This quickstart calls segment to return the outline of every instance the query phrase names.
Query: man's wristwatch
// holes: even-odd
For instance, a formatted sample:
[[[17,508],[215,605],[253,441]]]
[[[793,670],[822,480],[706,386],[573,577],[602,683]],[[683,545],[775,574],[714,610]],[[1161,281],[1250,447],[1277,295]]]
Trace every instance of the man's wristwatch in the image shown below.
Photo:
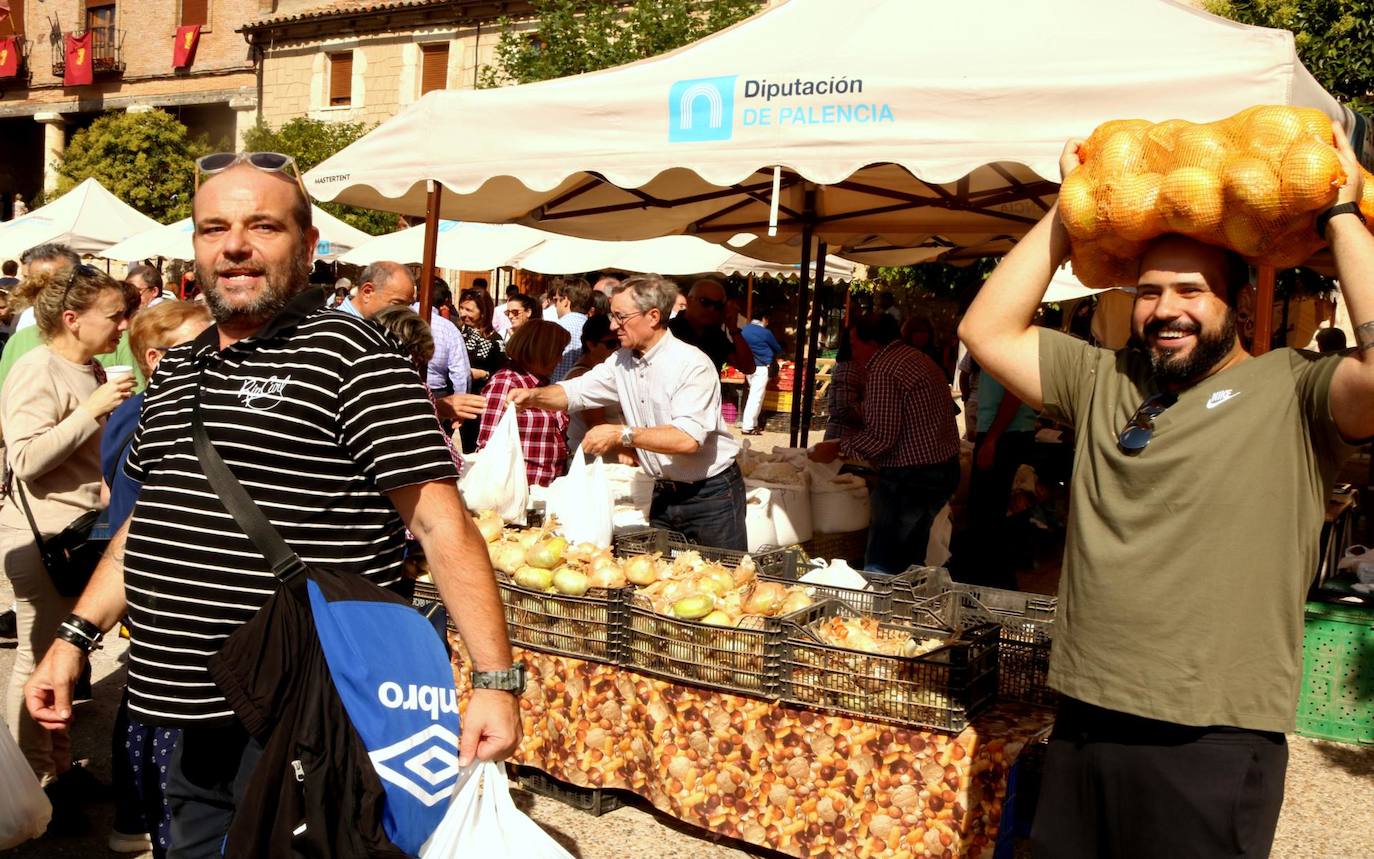
[[[488,689],[511,692],[518,696],[524,693],[527,678],[525,665],[521,662],[516,662],[511,668],[501,671],[480,672],[476,671],[471,673],[471,682],[474,689]]]
[[[634,428],[626,425],[621,431],[619,438],[620,445],[629,448],[634,448]]]
[[[1347,202],[1332,206],[1320,214],[1315,220],[1314,227],[1320,238],[1326,240],[1326,231],[1330,220],[1338,215],[1345,214],[1353,214],[1363,223],[1368,224],[1357,203]]]

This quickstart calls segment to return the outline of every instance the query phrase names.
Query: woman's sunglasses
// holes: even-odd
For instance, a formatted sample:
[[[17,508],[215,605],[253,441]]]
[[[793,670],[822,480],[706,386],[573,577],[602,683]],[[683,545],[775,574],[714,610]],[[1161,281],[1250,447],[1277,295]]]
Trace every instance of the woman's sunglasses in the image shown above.
[[[1176,395],[1161,393],[1148,397],[1139,407],[1118,436],[1119,447],[1128,454],[1136,454],[1143,450],[1152,439],[1154,430],[1154,419],[1158,417],[1177,401]]]

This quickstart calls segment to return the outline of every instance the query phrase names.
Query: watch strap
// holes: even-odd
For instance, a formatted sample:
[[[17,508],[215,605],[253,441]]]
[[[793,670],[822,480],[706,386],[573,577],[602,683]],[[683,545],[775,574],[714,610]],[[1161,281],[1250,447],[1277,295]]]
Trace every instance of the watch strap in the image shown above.
[[[505,670],[483,672],[475,671],[471,673],[471,682],[474,689],[490,689],[513,692],[519,694],[523,692],[526,684],[526,671],[523,662],[517,662],[510,668]]]
[[[1368,223],[1356,202],[1345,202],[1330,207],[1316,217],[1314,227],[1318,235],[1324,240],[1326,239],[1326,230],[1331,219],[1342,214],[1353,214],[1363,223]]]

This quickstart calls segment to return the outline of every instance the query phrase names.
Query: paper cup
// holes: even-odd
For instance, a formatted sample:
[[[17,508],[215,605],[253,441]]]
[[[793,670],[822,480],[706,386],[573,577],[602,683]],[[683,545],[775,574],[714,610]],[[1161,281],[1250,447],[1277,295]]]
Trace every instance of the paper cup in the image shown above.
[[[105,373],[108,381],[114,382],[129,377],[133,377],[133,368],[128,365],[113,365],[105,368]]]

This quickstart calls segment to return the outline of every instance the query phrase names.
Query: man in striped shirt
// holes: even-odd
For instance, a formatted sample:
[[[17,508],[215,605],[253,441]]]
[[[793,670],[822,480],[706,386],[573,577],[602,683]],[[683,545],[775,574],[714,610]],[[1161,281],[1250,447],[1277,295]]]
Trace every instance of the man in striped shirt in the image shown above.
[[[142,722],[184,729],[168,771],[167,792],[173,811],[173,856],[217,856],[236,801],[262,748],[246,734],[207,671],[207,661],[234,630],[250,619],[278,586],[276,577],[211,488],[193,451],[189,404],[199,397],[207,429],[220,453],[275,527],[308,565],[355,571],[385,587],[399,580],[407,526],[424,547],[437,585],[479,671],[500,671],[513,665],[503,615],[483,540],[456,492],[456,473],[420,379],[379,330],[359,318],[325,309],[325,291],[308,285],[310,254],[317,237],[304,193],[288,175],[243,161],[209,177],[197,191],[194,207],[197,276],[217,324],[194,342],[168,351],[151,383],[127,471],[144,485],[135,512],[116,536],[64,629],[24,690],[29,709],[38,723],[56,729],[71,720],[71,689],[91,645],[126,613],[131,631],[129,707]],[[502,759],[519,739],[518,704],[509,692],[479,690],[464,716],[460,758]]]

